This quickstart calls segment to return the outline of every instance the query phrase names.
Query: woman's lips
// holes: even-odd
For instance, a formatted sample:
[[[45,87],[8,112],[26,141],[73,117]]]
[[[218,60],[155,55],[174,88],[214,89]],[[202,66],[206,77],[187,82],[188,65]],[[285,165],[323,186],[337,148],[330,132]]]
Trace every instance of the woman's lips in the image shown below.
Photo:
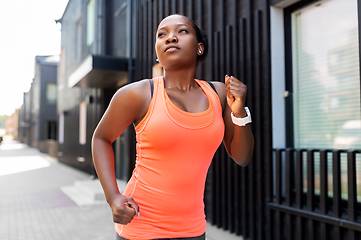
[[[173,52],[179,50],[179,48],[174,46],[170,46],[169,48],[168,46],[164,52]]]

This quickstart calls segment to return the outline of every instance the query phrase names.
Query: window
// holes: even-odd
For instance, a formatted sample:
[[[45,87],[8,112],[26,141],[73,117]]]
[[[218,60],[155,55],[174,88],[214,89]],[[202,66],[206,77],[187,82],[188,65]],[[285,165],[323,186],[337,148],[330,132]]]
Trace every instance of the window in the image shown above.
[[[57,96],[57,84],[55,83],[48,83],[47,85],[47,89],[46,96],[47,102],[49,105],[53,105],[56,104]]]
[[[88,3],[87,8],[87,45],[90,46],[94,42],[95,28],[95,7],[94,0],[90,0]]]
[[[292,23],[293,101],[294,135],[294,148],[333,149],[361,149],[361,124],[359,58],[358,25],[357,0],[326,0],[292,13]],[[341,154],[341,169],[342,179],[346,179],[347,173],[347,167],[346,154]],[[315,155],[315,166],[316,182],[319,175],[319,158]],[[356,158],[358,176],[361,172],[361,157],[359,153]],[[358,200],[361,201],[361,179],[357,178]],[[347,200],[347,187],[342,187],[342,197]],[[332,196],[332,183],[329,187],[329,195]],[[329,173],[332,173],[332,165],[330,161],[329,165]],[[320,189],[316,184],[315,189]]]
[[[48,121],[47,124],[47,134],[46,139],[56,140],[56,121]]]

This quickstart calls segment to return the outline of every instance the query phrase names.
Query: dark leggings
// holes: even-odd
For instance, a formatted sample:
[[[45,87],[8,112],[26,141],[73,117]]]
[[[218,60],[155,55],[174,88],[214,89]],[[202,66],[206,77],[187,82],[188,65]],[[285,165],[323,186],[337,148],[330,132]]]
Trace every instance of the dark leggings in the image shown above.
[[[202,235],[197,237],[183,238],[174,238],[158,239],[153,239],[156,240],[205,240],[205,233],[203,234]],[[127,239],[120,237],[117,233],[117,240],[127,240]]]

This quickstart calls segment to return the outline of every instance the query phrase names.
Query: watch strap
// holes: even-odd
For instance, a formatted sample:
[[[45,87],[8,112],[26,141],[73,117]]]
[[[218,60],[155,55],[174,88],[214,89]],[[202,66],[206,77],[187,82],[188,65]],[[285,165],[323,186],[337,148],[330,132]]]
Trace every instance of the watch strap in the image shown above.
[[[232,121],[235,125],[241,126],[245,126],[247,124],[252,122],[251,118],[251,114],[248,108],[249,107],[245,107],[245,110],[247,114],[247,116],[243,118],[238,118],[234,116],[233,112],[231,113]]]

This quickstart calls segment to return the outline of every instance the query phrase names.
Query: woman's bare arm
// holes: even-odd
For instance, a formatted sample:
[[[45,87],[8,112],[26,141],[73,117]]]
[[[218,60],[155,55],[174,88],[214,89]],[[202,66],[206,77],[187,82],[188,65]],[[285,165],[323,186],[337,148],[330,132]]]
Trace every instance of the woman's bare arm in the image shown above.
[[[94,132],[92,140],[92,150],[94,165],[105,194],[107,201],[112,209],[114,222],[125,224],[129,223],[139,210],[137,205],[134,200],[121,194],[118,189],[116,181],[114,165],[114,156],[112,146],[112,144],[127,127],[132,123],[136,121],[139,122],[145,115],[150,102],[150,92],[149,83],[146,81],[140,81],[126,86],[117,91],[113,97],[107,109]]]
[[[245,166],[251,161],[253,153],[254,143],[253,133],[251,132],[250,123],[243,127],[235,125],[232,121],[231,116],[231,111],[237,117],[241,118],[246,117],[246,113],[244,109],[245,105],[245,100],[246,96],[247,88],[244,84],[237,79],[233,77],[226,76],[225,84],[218,82],[214,82],[222,104],[223,110],[223,117],[225,125],[225,132],[223,141],[228,154],[238,165]]]

